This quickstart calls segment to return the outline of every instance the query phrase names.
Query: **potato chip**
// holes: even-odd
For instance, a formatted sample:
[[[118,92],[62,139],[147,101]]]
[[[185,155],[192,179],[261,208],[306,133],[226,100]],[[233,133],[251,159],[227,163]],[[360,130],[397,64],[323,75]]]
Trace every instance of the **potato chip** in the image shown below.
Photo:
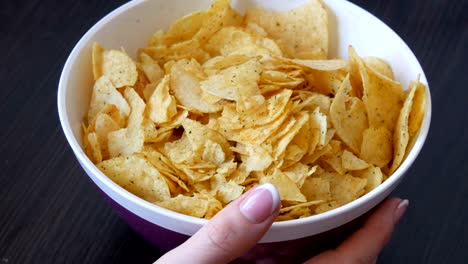
[[[92,95],[88,112],[88,123],[92,123],[92,121],[98,113],[108,105],[113,104],[118,108],[120,112],[120,116],[124,117],[128,116],[130,112],[130,108],[127,102],[121,94],[117,90],[111,82],[109,78],[105,76],[101,76],[95,83],[93,89]]]
[[[282,170],[283,173],[287,175],[290,179],[294,181],[300,189],[303,185],[306,178],[312,175],[316,170],[317,166],[311,168],[303,163],[297,162],[292,165]]]
[[[221,110],[221,106],[208,103],[202,99],[200,85],[201,79],[197,77],[197,73],[202,72],[201,67],[195,60],[180,60],[171,67],[171,80],[170,84],[176,98],[186,107],[190,110],[205,113],[212,113]]]
[[[414,137],[418,132],[421,126],[424,117],[426,104],[426,91],[425,86],[421,82],[417,81],[413,100],[413,104],[409,115],[408,122],[408,130],[410,137]]]
[[[323,203],[319,205],[315,208],[315,213],[318,214],[326,212],[339,207],[341,205],[334,201],[328,201],[330,202]]]
[[[195,34],[201,29],[203,22],[206,16],[206,12],[202,11],[198,11],[190,14],[179,19],[171,25],[171,26],[167,31],[164,36],[164,40],[165,44],[169,46],[176,43],[192,39]]]
[[[341,155],[343,169],[348,170],[362,170],[368,168],[370,165],[366,162],[362,160],[357,157],[351,152],[344,150],[342,156]]]
[[[86,151],[91,160],[95,163],[98,163],[102,161],[102,157],[101,148],[97,134],[93,132],[86,135],[86,141],[85,139],[86,145]]]
[[[305,181],[301,188],[301,192],[303,193],[307,200],[308,201],[315,201],[319,200],[326,201],[330,200],[332,196],[331,197],[330,185],[330,181],[327,180],[321,177],[310,177],[305,180]]]
[[[261,178],[259,183],[262,184],[266,183],[270,183],[276,186],[280,195],[281,200],[290,201],[301,202],[305,202],[307,201],[304,195],[300,191],[296,184],[285,174],[278,170],[274,170],[271,175],[267,176]]]
[[[233,150],[241,154],[241,158],[245,167],[246,171],[263,171],[270,166],[273,161],[273,158],[270,153],[267,149],[260,145],[255,145],[238,143]]]
[[[346,174],[342,175],[335,173],[328,173],[324,176],[330,180],[330,189],[332,197],[338,204],[343,205],[348,203],[362,196],[365,192],[365,188],[367,184],[367,180],[359,177],[354,177],[350,174]]]
[[[103,159],[108,159],[110,156],[108,148],[108,135],[111,133],[120,129],[120,125],[110,116],[104,113],[99,113],[96,118],[94,124],[94,130],[97,136],[101,150]]]
[[[145,108],[145,103],[132,88],[127,88],[124,93],[125,97],[129,102],[131,107],[131,112],[128,121],[127,127],[110,133],[108,135],[108,143],[109,153],[111,158],[123,155],[127,156],[137,152],[141,151],[143,146],[145,137],[143,127],[142,128],[143,120],[143,115]]]
[[[135,84],[137,80],[138,76],[137,69],[135,62],[123,51],[115,50],[104,50],[99,44],[95,43],[93,45],[93,68],[94,78],[98,79],[103,75],[108,77],[112,83],[116,88],[120,88],[126,86],[131,86]]]
[[[357,60],[359,65],[359,70],[363,85],[363,95],[362,99],[366,107],[370,127],[376,127],[383,126],[391,132],[393,132],[403,103],[403,92],[401,84],[390,79],[376,72],[365,65],[357,55],[355,55],[355,60]]]
[[[160,31],[155,32],[148,41],[147,44],[148,47],[154,47],[161,46],[165,46],[164,33],[162,30],[158,30]]]
[[[237,101],[241,95],[244,96],[248,96],[261,95],[257,84],[260,77],[260,66],[255,60],[251,60],[242,64],[230,67],[223,70],[218,74],[212,75],[206,80],[200,83],[200,88],[207,93],[224,99]]]
[[[353,176],[355,176],[366,179],[367,180],[367,184],[365,188],[365,193],[369,192],[381,184],[383,181],[384,176],[382,172],[379,167],[371,166],[369,168],[359,171],[354,171],[352,172]]]
[[[349,96],[351,89],[351,84],[348,77],[347,77],[340,88],[331,105],[330,112],[331,121],[336,130],[337,134],[350,149],[355,153],[359,153],[362,142],[362,136],[364,131],[368,125],[368,121],[365,108],[362,102],[358,98]]]
[[[324,202],[321,200],[317,200],[315,201],[310,201],[303,203],[298,204],[286,207],[281,208],[280,210],[280,214],[285,214],[283,213],[288,212],[294,209],[304,207],[308,207],[314,205],[316,205]]]
[[[409,140],[409,126],[408,122],[410,114],[412,109],[414,96],[417,88],[418,90],[418,82],[414,81],[410,83],[409,92],[406,98],[402,108],[397,122],[395,131],[393,137],[393,147],[394,151],[393,157],[393,161],[390,168],[390,174],[394,172],[400,165],[403,160]]]
[[[179,213],[196,217],[204,217],[207,213],[209,207],[209,203],[207,200],[198,198],[197,196],[190,196],[178,195],[178,196],[165,200],[156,203],[157,205],[165,208]]]
[[[370,56],[372,57],[367,57],[363,58],[364,61],[367,67],[380,74],[383,75],[388,78],[394,80],[394,75],[391,67],[383,60],[379,58]]]
[[[245,18],[245,23],[255,23],[264,29],[278,44],[285,55],[292,58],[307,59],[326,59],[328,52],[328,20],[326,11],[320,1],[316,0],[312,0],[299,7],[286,12],[278,12],[261,9],[255,9],[247,10]]]
[[[138,51],[138,55],[145,53],[148,55],[160,65],[164,65],[169,62],[184,59],[188,59],[192,58],[200,63],[202,63],[209,59],[209,54],[200,48],[200,43],[196,40],[192,39],[181,42],[175,44],[169,47],[165,46],[161,46],[141,48]]]
[[[393,155],[392,136],[391,132],[382,126],[377,128],[373,127],[369,128],[364,131],[363,136],[361,148],[359,157],[364,160],[379,167],[383,167],[389,163]]]
[[[149,55],[143,52],[139,54],[140,64],[145,75],[149,81],[151,83],[158,84],[164,76],[164,72],[163,70],[157,62],[152,59]]]
[[[142,198],[151,202],[155,202],[164,200],[170,198],[169,190],[166,182],[157,169],[152,166],[148,161],[141,157],[137,156],[122,156],[106,160],[96,165],[102,172],[108,176],[115,182],[132,193]]]
[[[158,123],[163,123],[168,122],[175,116],[177,112],[176,105],[176,101],[174,97],[169,92],[170,86],[169,88],[170,77],[166,75],[156,88],[153,93],[149,99],[148,104],[148,109],[149,117],[153,122]]]

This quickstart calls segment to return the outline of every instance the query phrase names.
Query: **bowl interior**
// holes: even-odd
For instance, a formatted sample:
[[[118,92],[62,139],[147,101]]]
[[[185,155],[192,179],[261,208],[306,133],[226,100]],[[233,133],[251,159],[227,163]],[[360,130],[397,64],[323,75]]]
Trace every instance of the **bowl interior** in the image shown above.
[[[194,11],[206,9],[212,1],[208,0],[188,1],[182,0],[138,0],[127,3],[114,11],[101,20],[86,33],[73,50],[63,70],[59,86],[58,99],[58,106],[61,123],[68,141],[81,164],[93,181],[108,195],[129,210],[149,221],[174,231],[189,235],[193,234],[206,221],[171,212],[148,203],[129,193],[112,182],[96,168],[86,156],[81,147],[81,123],[87,111],[93,83],[91,64],[91,49],[93,42],[98,42],[106,48],[120,49],[122,46],[132,57],[138,48],[145,46],[147,41],[154,32],[160,29],[166,29],[177,19]],[[361,56],[376,56],[384,59],[392,66],[396,78],[405,87],[420,74],[420,81],[427,85],[427,80],[417,59],[405,43],[387,26],[369,13],[349,2],[340,0],[323,0],[329,12],[330,42],[330,58],[338,57],[347,58],[348,45],[352,45]],[[428,102],[426,115],[417,141],[407,158],[394,175],[376,189],[355,201],[332,211],[319,215],[297,220],[275,223],[262,241],[267,242],[295,239],[320,233],[348,222],[364,213],[385,198],[396,186],[421,149],[427,135],[429,127],[431,109],[429,89],[427,89]]]

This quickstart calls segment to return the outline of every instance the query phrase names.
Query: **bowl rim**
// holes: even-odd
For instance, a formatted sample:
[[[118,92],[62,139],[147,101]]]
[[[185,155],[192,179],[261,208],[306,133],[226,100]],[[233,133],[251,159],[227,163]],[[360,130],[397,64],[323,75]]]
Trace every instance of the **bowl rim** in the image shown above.
[[[97,168],[86,155],[72,132],[71,125],[67,114],[68,112],[66,101],[66,86],[68,82],[72,65],[84,47],[91,39],[94,34],[104,25],[127,10],[146,2],[147,0],[134,0],[120,6],[103,17],[86,32],[75,45],[67,59],[61,74],[58,86],[57,99],[58,114],[63,132],[77,159],[102,183],[120,195],[129,202],[145,208],[156,214],[162,214],[187,224],[194,224],[200,226],[206,224],[209,220],[186,215],[169,210],[149,202],[129,192],[114,182]],[[419,61],[412,51],[396,32],[378,18],[366,10],[351,2],[338,0],[322,0],[326,6],[330,2],[337,2],[349,9],[353,9],[364,14],[391,32],[412,57],[413,56],[420,69],[420,81],[426,85],[426,112],[420,128],[419,133],[413,147],[403,162],[393,174],[380,185],[368,193],[349,203],[329,211],[319,214],[303,218],[272,223],[271,229],[284,229],[293,226],[308,224],[320,221],[331,219],[352,211],[359,207],[364,200],[372,200],[380,196],[391,186],[403,177],[405,173],[410,167],[419,155],[426,140],[429,131],[432,113],[432,101],[428,82],[422,67]]]

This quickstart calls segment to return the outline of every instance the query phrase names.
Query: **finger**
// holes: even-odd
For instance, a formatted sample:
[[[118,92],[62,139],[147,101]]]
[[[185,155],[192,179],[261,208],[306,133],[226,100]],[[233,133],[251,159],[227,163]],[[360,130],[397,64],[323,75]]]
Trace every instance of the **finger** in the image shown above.
[[[332,261],[343,263],[375,263],[379,254],[388,242],[393,232],[395,226],[399,221],[408,207],[408,200],[402,200],[398,198],[392,198],[384,201],[369,217],[366,221],[363,227],[356,232],[343,242],[337,249],[328,251],[317,256],[308,261],[307,263],[328,263]]]
[[[264,184],[251,190],[229,205],[221,211],[193,236],[184,243],[175,249],[169,252],[155,263],[226,263],[244,254],[260,240],[271,225],[278,214],[279,210],[280,200],[279,195],[275,187],[271,184]]]

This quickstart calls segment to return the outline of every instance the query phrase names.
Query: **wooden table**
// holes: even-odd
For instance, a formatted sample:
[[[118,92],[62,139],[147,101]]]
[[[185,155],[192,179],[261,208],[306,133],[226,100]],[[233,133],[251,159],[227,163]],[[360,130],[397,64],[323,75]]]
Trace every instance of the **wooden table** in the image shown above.
[[[133,232],[111,209],[77,163],[64,137],[58,121],[56,98],[58,79],[66,58],[77,41],[95,22],[125,1],[94,1],[46,0],[16,1],[2,1],[0,12],[0,98],[1,134],[0,161],[0,264],[9,263],[150,263],[162,254]],[[430,132],[424,149],[395,195],[411,199],[410,209],[396,231],[391,242],[382,253],[379,263],[466,263],[468,256],[468,88],[468,38],[467,1],[406,0],[370,1],[353,1],[384,21],[406,41],[420,61],[429,79],[433,102],[433,118]]]

